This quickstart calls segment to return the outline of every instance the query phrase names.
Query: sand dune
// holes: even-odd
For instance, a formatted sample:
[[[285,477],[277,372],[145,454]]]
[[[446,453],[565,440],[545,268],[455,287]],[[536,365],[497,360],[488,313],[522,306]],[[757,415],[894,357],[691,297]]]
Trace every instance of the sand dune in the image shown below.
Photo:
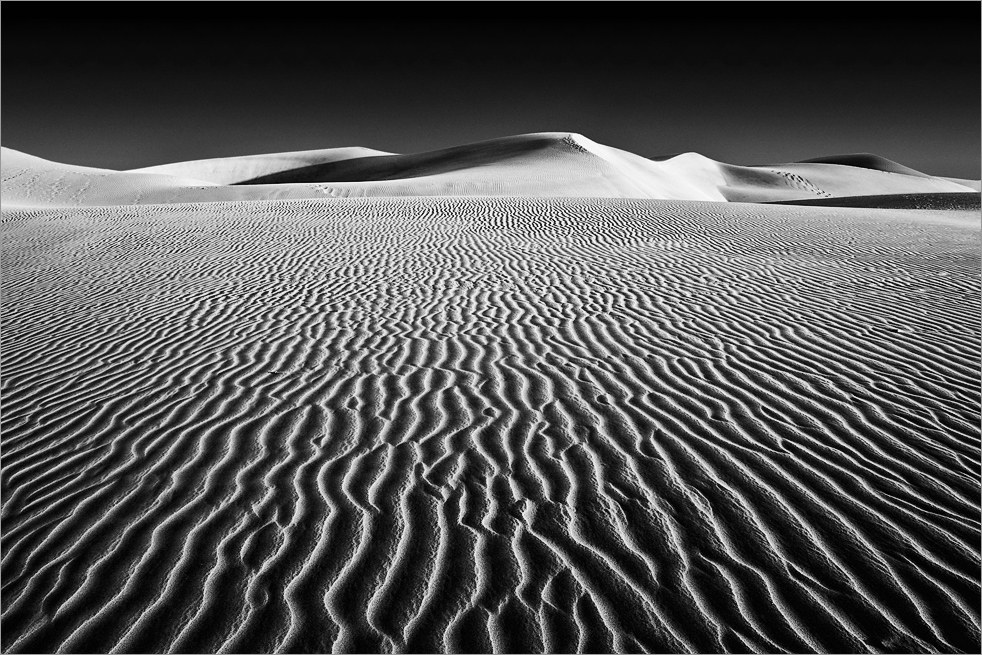
[[[197,179],[223,185],[237,184],[260,177],[274,175],[283,171],[288,171],[350,159],[363,159],[371,157],[392,154],[386,152],[360,147],[327,149],[199,160],[161,165],[128,171],[132,173],[145,173],[162,174]]]
[[[974,180],[946,177],[943,179],[968,188],[976,192],[977,193],[982,192],[982,180]]]
[[[885,172],[903,174],[919,177],[927,178],[931,176],[880,156],[869,153],[854,154],[831,156],[805,160],[798,163],[817,163],[838,164],[871,169]],[[976,180],[971,180],[949,177],[941,177],[940,179],[964,186],[977,192],[982,191],[982,181]]]
[[[169,175],[133,172],[134,173],[56,163],[3,147],[0,152],[0,174],[2,186],[2,201],[4,206],[42,207],[102,206],[143,204],[167,194],[188,194],[201,187],[218,187],[212,183]]]
[[[51,168],[4,152],[2,450],[2,647],[5,652],[444,652],[978,652],[980,644],[980,222],[978,212],[856,209],[648,199],[507,197],[313,199],[57,208],[106,198],[102,185],[157,175]],[[519,152],[456,169],[453,153],[414,163],[440,169],[420,177],[339,183],[338,189],[474,192],[481,178],[538,192],[583,188],[596,193],[762,194],[840,192],[861,179],[952,189],[937,179],[819,163],[747,171],[687,154],[649,165],[586,142],[519,141]],[[188,183],[189,195],[261,193],[275,185],[211,186]],[[393,171],[408,160],[379,155],[356,167]],[[305,176],[346,162],[325,161],[297,169]],[[172,187],[139,198],[183,197]],[[568,178],[536,177],[552,169]]]
[[[2,153],[3,201],[10,207],[57,207],[305,199],[332,197],[480,196],[634,198],[752,202],[764,202],[865,195],[969,192],[977,190],[972,182],[837,163],[799,163],[768,166],[737,166],[719,162],[692,152],[657,161],[597,143],[579,134],[542,133],[503,138],[415,155],[394,155],[362,148],[346,148],[186,162],[118,172],[58,164],[5,148]]]
[[[883,157],[870,153],[856,153],[808,159],[797,163],[817,163],[836,164],[870,169],[885,172],[902,174],[920,177],[932,177],[926,174]]]

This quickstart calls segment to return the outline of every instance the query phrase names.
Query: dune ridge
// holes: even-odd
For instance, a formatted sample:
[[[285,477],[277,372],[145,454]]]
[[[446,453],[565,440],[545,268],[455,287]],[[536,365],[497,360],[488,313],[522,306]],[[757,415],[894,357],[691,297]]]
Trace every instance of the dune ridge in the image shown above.
[[[506,137],[424,153],[401,155],[363,148],[340,148],[176,163],[128,171],[107,171],[54,163],[6,148],[1,151],[3,202],[10,207],[68,207],[360,197],[481,196],[647,198],[651,199],[767,202],[865,195],[978,192],[977,183],[930,176],[871,155],[861,159],[867,166],[854,165],[855,156],[828,158],[828,162],[746,166],[726,164],[692,152],[655,160],[595,142],[577,133],[549,132]]]
[[[902,174],[918,177],[932,177],[926,174],[883,157],[870,153],[856,153],[822,157],[803,160],[797,163],[815,163],[836,164],[864,168],[886,172]]]
[[[160,174],[197,179],[223,185],[239,184],[255,178],[272,176],[282,172],[346,160],[391,155],[391,153],[360,147],[339,148],[207,159],[175,163],[130,170],[125,172]]]
[[[5,652],[396,652],[590,652],[978,652],[980,641],[980,346],[979,219],[971,212],[897,211],[608,198],[457,198],[328,199],[70,208],[6,208],[3,214],[2,539],[2,647]]]

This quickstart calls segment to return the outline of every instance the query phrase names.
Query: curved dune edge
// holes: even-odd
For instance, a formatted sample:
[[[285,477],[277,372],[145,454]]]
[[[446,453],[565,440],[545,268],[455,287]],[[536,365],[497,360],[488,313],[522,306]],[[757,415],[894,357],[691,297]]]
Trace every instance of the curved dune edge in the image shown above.
[[[836,164],[863,168],[885,172],[903,174],[918,177],[932,177],[926,174],[883,157],[870,153],[856,153],[852,154],[835,155],[804,160],[797,163],[815,163]]]
[[[978,652],[980,643],[979,227],[944,219],[946,212],[909,212],[621,199],[418,198],[271,202],[11,211],[3,214],[2,537],[2,647],[4,652],[391,652],[572,652]]]
[[[693,153],[653,160],[595,142],[579,134],[552,132],[506,137],[424,153],[402,155],[361,148],[341,148],[184,162],[127,171],[109,171],[55,163],[5,148],[2,152],[3,204],[9,207],[69,207],[366,197],[494,196],[632,198],[753,202],[768,202],[864,195],[962,193],[978,190],[975,182],[933,177],[871,155],[860,157],[866,167],[842,164],[857,157],[828,158],[835,163],[800,163],[765,166],[733,166]]]

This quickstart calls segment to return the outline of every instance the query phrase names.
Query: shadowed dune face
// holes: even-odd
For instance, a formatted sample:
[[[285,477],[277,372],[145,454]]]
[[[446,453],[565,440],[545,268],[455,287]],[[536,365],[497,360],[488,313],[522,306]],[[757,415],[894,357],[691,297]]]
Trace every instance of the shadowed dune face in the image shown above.
[[[131,170],[130,173],[150,173],[172,175],[197,179],[223,185],[238,184],[259,177],[275,175],[285,171],[290,171],[352,159],[362,159],[392,154],[367,148],[357,147],[318,150],[223,158],[183,162]]]
[[[389,198],[7,210],[3,213],[2,538],[2,647],[5,652],[392,652],[689,652],[978,652],[980,643],[980,233],[977,213],[890,211],[650,200],[530,198]]]
[[[454,172],[482,166],[506,163],[520,157],[520,163],[527,165],[529,159],[545,156],[561,157],[572,152],[586,152],[571,138],[565,139],[551,135],[530,135],[523,137],[509,137],[493,141],[454,147],[437,151],[408,155],[392,155],[322,163],[245,180],[240,184],[269,184],[323,182],[355,182],[395,180]]]

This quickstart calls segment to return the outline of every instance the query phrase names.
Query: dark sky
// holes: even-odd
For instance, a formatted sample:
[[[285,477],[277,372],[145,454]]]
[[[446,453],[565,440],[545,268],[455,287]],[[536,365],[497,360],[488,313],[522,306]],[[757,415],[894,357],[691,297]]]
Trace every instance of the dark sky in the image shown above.
[[[834,154],[870,151],[931,174],[980,178],[980,3],[933,3],[700,3],[268,3],[37,3],[3,2],[0,135],[3,145],[57,161],[122,169],[189,159],[357,145],[405,153],[536,131],[570,131],[647,157],[692,150],[732,164],[778,163]]]

